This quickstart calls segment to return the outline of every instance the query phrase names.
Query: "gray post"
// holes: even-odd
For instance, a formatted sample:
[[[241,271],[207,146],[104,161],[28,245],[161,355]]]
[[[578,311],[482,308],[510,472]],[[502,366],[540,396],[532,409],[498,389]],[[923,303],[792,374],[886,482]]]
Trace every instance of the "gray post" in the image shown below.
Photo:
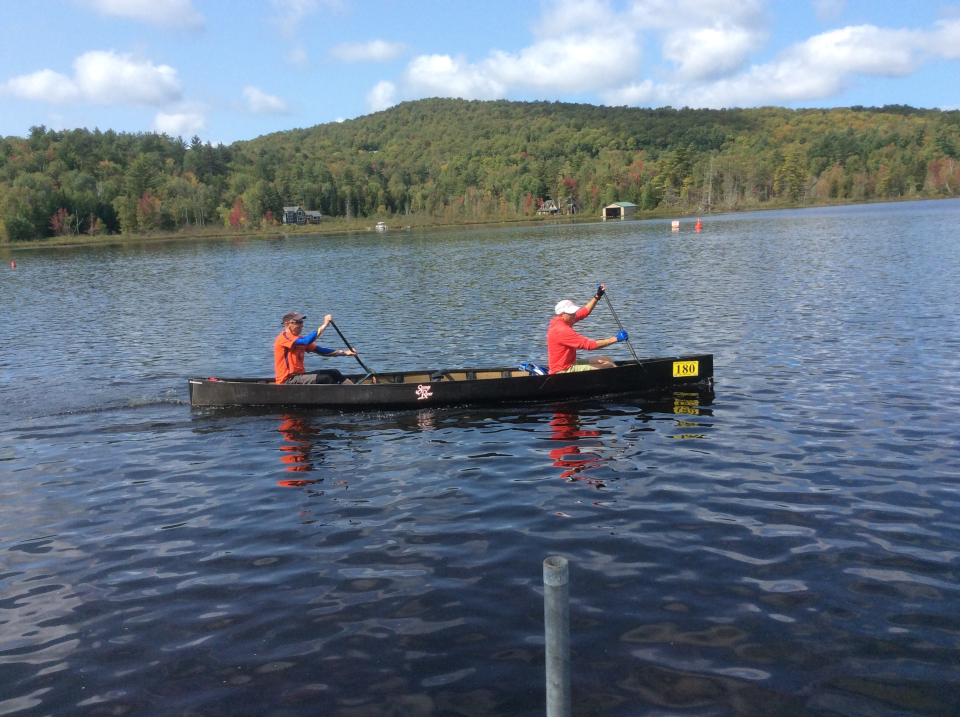
[[[570,693],[569,616],[569,585],[568,562],[564,557],[552,556],[544,560],[543,567],[545,614],[546,674],[546,717],[569,717],[571,713]]]

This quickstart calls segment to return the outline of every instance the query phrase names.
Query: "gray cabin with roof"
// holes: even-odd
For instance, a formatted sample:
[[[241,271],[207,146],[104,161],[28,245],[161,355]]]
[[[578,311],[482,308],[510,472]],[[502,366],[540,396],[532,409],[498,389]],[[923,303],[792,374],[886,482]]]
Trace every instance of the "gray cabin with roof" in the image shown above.
[[[283,224],[288,224],[305,225],[307,222],[307,214],[301,206],[283,206]]]
[[[550,199],[543,202],[537,210],[537,214],[543,214],[556,215],[561,213],[561,208],[555,200]]]

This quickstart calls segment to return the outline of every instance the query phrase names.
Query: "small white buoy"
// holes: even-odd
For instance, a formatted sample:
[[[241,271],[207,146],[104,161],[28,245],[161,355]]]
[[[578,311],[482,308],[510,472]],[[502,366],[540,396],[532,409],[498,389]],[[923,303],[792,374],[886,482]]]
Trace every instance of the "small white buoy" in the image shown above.
[[[673,220],[671,224],[671,227],[673,231],[679,231],[680,227],[680,221],[678,220]]]

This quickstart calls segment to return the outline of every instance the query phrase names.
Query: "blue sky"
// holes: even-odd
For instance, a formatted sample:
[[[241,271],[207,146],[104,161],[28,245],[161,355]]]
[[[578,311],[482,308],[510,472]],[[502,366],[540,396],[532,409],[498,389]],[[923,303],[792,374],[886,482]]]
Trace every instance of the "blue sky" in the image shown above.
[[[608,0],[477,1],[472,3],[428,0],[101,0],[0,0],[0,135],[26,136],[29,126],[42,124],[58,129],[82,127],[134,132],[151,130],[227,143],[271,132],[357,117],[408,99],[436,96],[478,99],[555,100],[638,106],[742,107],[772,105],[799,107],[900,104],[954,109],[960,107],[960,6],[929,0]]]

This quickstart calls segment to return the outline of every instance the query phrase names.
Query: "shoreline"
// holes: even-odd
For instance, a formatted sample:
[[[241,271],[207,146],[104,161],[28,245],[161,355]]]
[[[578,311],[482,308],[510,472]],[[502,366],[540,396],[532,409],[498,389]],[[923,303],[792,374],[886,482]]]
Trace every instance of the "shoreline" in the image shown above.
[[[214,242],[241,239],[263,240],[287,238],[300,236],[309,237],[377,233],[373,226],[367,226],[365,221],[359,226],[319,225],[310,229],[298,227],[288,231],[278,227],[269,230],[192,232],[169,232],[149,234],[115,234],[92,236],[55,237],[21,242],[0,242],[0,252],[116,246],[192,241]],[[824,208],[949,199],[954,197],[900,197],[859,201],[820,202],[812,204],[779,204],[775,206],[754,206],[715,211],[699,212],[695,210],[669,211],[652,210],[648,213],[638,213],[617,221],[643,221],[692,216],[703,217],[763,211]],[[388,230],[392,232],[422,230],[490,228],[500,226],[534,226],[548,224],[602,223],[607,220],[600,216],[582,214],[450,222],[441,220],[407,224],[399,222],[393,227],[388,220]],[[373,216],[373,222],[387,220]],[[331,222],[343,221],[339,217]]]

